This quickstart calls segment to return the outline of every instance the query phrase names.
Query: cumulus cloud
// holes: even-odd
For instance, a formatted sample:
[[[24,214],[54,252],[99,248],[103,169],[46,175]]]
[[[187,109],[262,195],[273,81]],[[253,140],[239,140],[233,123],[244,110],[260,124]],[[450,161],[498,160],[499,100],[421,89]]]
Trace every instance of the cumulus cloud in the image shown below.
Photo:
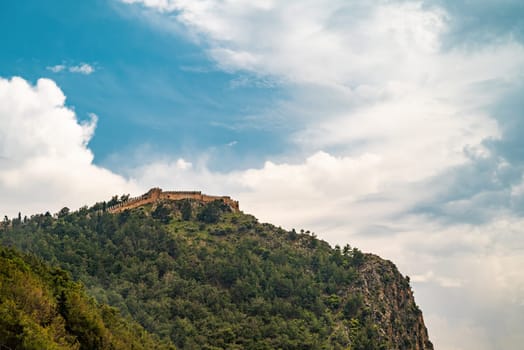
[[[11,79],[0,78],[0,156],[0,192],[2,199],[0,206],[0,213],[13,216],[21,210],[25,215],[50,210],[57,210],[64,206],[74,208],[108,198],[115,193],[126,193],[130,191],[137,191],[137,187],[120,176],[93,164],[93,155],[87,145],[93,136],[97,120],[97,116],[91,113],[89,121],[79,122],[73,110],[65,105],[65,96],[61,90],[51,79],[40,79],[33,85],[21,78],[15,77]]]

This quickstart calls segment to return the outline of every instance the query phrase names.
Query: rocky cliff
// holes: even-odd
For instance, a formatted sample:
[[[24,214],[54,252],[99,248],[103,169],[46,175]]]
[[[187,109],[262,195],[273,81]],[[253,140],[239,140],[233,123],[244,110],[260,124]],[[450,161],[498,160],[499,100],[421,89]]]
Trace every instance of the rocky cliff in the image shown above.
[[[365,317],[369,318],[373,324],[379,325],[379,338],[386,340],[389,349],[411,349],[416,350],[433,349],[433,345],[429,340],[428,333],[424,323],[422,313],[415,302],[408,278],[401,275],[393,263],[371,254],[366,254],[365,261],[358,269],[358,278],[354,286],[349,289],[349,294],[362,295],[363,305],[366,311]]]

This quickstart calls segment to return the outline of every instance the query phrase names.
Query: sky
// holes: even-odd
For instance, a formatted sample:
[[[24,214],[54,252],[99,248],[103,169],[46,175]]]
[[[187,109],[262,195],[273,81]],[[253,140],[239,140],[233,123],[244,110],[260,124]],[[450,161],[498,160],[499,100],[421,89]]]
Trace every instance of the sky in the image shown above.
[[[242,210],[281,227],[310,230],[333,245],[347,243],[394,261],[402,273],[410,276],[415,296],[436,349],[520,349],[524,341],[524,271],[524,126],[524,3],[520,0],[434,1],[396,0],[128,0],[50,1],[21,0],[0,2],[0,146],[0,215],[11,217],[92,204],[118,194],[138,195],[155,186],[171,190],[201,190],[207,194],[230,195],[239,201]]]

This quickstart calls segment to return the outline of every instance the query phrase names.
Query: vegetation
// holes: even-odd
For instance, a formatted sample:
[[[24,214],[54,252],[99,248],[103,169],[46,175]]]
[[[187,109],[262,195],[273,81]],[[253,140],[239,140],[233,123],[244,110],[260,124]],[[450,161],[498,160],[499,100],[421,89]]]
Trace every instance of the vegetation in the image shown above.
[[[5,245],[16,246],[68,271],[86,286],[87,292],[99,302],[117,307],[126,316],[130,316],[146,329],[162,338],[171,340],[178,348],[187,349],[409,349],[421,341],[418,331],[407,331],[409,327],[415,329],[421,314],[410,297],[409,285],[392,265],[349,246],[332,248],[310,234],[284,230],[268,224],[261,224],[252,216],[232,211],[222,201],[206,204],[185,200],[164,202],[114,214],[105,213],[106,204],[101,203],[72,212],[65,208],[56,215],[45,214],[23,219],[5,220],[0,229],[0,240]],[[407,292],[397,295],[380,295],[365,288],[371,284],[362,270],[380,271],[378,281],[388,285],[392,291],[400,285]],[[74,333],[79,342],[84,338]],[[72,288],[81,295],[79,287]],[[102,311],[99,320],[104,320]]]
[[[143,328],[133,322],[125,320],[121,317],[115,308],[104,305],[99,305],[86,295],[80,284],[73,282],[64,270],[50,268],[34,257],[22,255],[10,249],[0,247],[0,349],[54,349],[58,350],[73,349],[164,349],[173,348],[161,343],[145,332]]]

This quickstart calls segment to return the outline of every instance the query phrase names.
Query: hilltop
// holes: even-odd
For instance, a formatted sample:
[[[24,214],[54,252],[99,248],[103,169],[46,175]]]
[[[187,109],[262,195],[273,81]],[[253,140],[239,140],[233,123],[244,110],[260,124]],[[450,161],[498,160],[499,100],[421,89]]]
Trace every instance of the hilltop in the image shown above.
[[[119,197],[71,212],[65,208],[55,215],[45,214],[35,215],[26,220],[15,219],[0,230],[0,242],[31,253],[70,272],[72,276],[85,285],[88,293],[102,303],[108,303],[139,323],[147,330],[183,349],[413,349],[432,349],[422,315],[414,300],[408,279],[402,276],[393,263],[349,246],[333,247],[308,232],[288,231],[272,225],[259,223],[255,217],[242,213],[237,202],[225,196],[202,201],[201,197],[175,199],[159,196],[152,200],[120,210],[113,210],[134,202],[127,196]],[[196,196],[202,193],[184,192]]]
[[[146,193],[140,196],[132,198],[128,196],[123,196],[123,198],[114,197],[108,204],[107,211],[111,213],[119,213],[124,211],[164,200],[165,201],[192,200],[203,203],[207,203],[215,201],[219,201],[229,206],[234,211],[239,211],[239,203],[228,196],[215,196],[203,194],[199,191],[164,191],[159,188],[152,188]]]

